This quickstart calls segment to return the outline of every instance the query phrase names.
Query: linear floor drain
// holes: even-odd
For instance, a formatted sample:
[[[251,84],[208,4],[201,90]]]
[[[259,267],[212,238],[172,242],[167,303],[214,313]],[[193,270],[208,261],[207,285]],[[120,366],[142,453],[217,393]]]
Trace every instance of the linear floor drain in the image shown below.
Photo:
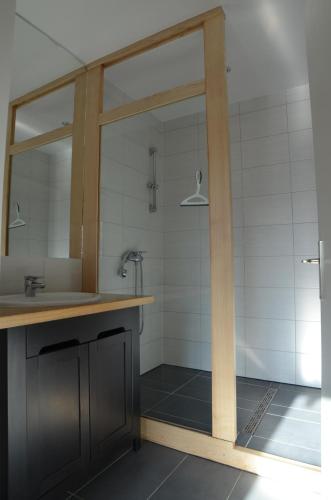
[[[248,423],[247,423],[242,432],[249,434],[254,434],[269,406],[276,394],[278,389],[274,388],[269,388],[263,398],[259,403]]]

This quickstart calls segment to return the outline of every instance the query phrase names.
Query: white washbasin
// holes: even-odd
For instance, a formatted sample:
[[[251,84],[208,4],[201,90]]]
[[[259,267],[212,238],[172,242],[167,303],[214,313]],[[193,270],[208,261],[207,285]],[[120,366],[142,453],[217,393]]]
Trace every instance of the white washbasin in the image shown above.
[[[0,306],[11,307],[29,307],[52,306],[62,306],[83,304],[94,303],[99,301],[101,297],[99,294],[94,293],[72,292],[55,292],[45,293],[37,293],[35,297],[27,297],[23,294],[9,295],[0,296]]]

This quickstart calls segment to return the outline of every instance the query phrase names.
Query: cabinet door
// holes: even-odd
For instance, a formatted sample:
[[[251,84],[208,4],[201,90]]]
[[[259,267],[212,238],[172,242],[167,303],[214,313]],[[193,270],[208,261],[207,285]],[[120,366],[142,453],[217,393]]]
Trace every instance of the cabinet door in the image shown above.
[[[28,473],[31,494],[29,498],[37,498],[60,483],[73,474],[82,470],[88,459],[88,346],[76,346],[37,356],[27,360],[27,405],[28,417],[27,421],[28,431]]]
[[[111,453],[114,442],[131,431],[132,427],[132,335],[130,331],[103,338],[89,344],[90,366],[90,425],[91,447],[91,459],[106,459]]]

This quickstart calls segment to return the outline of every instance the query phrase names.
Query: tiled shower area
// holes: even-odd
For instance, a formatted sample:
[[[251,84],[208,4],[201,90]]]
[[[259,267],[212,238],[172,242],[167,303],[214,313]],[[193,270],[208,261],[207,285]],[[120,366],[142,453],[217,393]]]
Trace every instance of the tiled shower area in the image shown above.
[[[302,264],[301,260],[318,256],[318,229],[309,92],[307,85],[275,95],[233,104],[230,109],[231,160],[232,180],[236,322],[238,444],[312,464],[320,464],[320,323],[318,266]],[[208,207],[180,207],[180,202],[196,190],[195,172],[202,171],[202,193],[208,197],[208,170],[204,102],[203,97],[194,99],[105,126],[102,133],[100,279],[100,291],[133,294],[135,276],[133,263],[127,263],[127,278],[119,276],[118,271],[123,253],[131,249],[144,251],[144,294],[154,294],[156,302],[144,309],[144,328],[141,338],[142,415],[208,433],[211,429],[211,358],[209,230]],[[157,211],[150,212],[151,193],[147,186],[152,179],[152,158],[148,151],[156,147]],[[126,97],[113,89],[120,104]]]

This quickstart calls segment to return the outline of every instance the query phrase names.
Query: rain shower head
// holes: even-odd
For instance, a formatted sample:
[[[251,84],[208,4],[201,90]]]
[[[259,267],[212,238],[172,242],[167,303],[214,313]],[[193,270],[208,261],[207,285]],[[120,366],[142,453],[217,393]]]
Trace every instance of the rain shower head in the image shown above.
[[[209,202],[207,198],[203,195],[200,192],[202,180],[202,172],[198,169],[195,176],[197,185],[196,192],[192,195],[183,200],[180,204],[181,207],[198,206],[208,206]]]

